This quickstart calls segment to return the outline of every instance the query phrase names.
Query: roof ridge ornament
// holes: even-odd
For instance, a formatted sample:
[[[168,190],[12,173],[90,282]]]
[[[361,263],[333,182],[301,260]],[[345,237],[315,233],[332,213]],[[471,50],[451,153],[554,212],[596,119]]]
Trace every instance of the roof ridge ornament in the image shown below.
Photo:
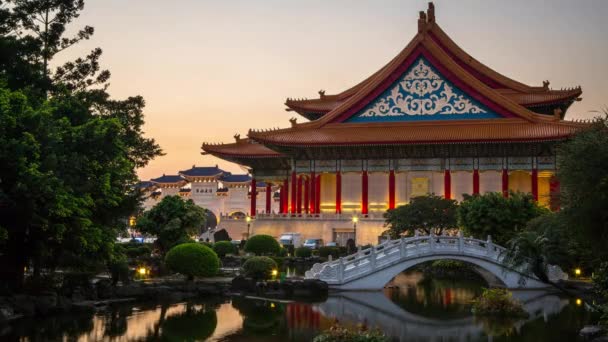
[[[420,11],[419,13],[418,26],[418,31],[419,33],[423,33],[426,31],[427,25],[427,17],[425,12],[424,11]]]
[[[297,118],[295,117],[291,117],[293,118],[289,119],[290,124],[291,122],[291,127],[295,127],[297,124]]]
[[[543,89],[545,90],[549,90],[549,84],[550,84],[549,80],[546,80],[542,82],[543,84]]]
[[[239,143],[244,139],[241,139],[240,134],[239,135],[238,133],[234,135],[235,142],[238,144]]]
[[[435,7],[433,2],[429,2],[428,4],[427,15],[427,22],[430,23],[434,23],[435,21]]]
[[[325,97],[325,90],[322,89],[318,91],[318,93],[320,97],[320,99],[324,99]]]

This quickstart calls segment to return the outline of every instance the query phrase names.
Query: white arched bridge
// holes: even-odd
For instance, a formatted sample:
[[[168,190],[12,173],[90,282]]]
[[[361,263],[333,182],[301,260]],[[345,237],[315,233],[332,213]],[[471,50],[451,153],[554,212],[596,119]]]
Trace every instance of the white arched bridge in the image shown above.
[[[523,273],[504,264],[505,248],[495,245],[489,236],[485,241],[472,238],[466,238],[461,235],[455,237],[428,235],[390,240],[378,245],[363,249],[352,255],[323,263],[314,265],[304,276],[309,279],[319,279],[326,282],[331,289],[350,290],[377,290],[381,289],[398,274],[418,264],[429,261],[445,259],[459,260],[470,263],[490,273],[508,288],[547,288],[547,284],[532,276]],[[549,277],[552,282],[567,277],[558,267],[550,266]]]

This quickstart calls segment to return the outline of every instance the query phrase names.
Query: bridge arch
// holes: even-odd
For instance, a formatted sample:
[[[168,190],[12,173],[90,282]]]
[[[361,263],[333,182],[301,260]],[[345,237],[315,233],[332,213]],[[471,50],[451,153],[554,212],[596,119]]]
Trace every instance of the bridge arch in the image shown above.
[[[503,262],[505,249],[499,246],[494,245],[490,239],[486,241],[468,238],[461,236],[455,237],[435,236],[434,235],[392,240],[360,251],[348,257],[321,264],[315,264],[312,269],[306,272],[306,277],[324,280],[331,288],[345,290],[380,290],[399,273],[423,262],[447,259],[459,260],[473,264],[495,276],[508,288],[545,288],[549,285],[537,279],[505,266]]]

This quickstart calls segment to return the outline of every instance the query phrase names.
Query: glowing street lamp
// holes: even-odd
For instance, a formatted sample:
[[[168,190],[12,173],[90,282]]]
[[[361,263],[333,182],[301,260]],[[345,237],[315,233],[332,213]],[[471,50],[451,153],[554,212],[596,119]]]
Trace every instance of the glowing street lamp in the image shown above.
[[[582,273],[581,269],[580,268],[576,268],[574,271],[574,272],[577,277],[581,275]]]

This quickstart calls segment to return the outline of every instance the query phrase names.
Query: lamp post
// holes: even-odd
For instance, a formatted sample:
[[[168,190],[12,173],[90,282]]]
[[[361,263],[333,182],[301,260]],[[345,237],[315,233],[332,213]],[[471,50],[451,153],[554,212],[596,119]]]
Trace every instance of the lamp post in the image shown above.
[[[353,216],[352,219],[354,231],[354,236],[355,246],[357,242],[356,230],[357,226],[358,218],[357,216]]]
[[[250,236],[250,232],[251,218],[252,217],[248,216],[246,217],[247,227],[247,240],[248,240]]]

